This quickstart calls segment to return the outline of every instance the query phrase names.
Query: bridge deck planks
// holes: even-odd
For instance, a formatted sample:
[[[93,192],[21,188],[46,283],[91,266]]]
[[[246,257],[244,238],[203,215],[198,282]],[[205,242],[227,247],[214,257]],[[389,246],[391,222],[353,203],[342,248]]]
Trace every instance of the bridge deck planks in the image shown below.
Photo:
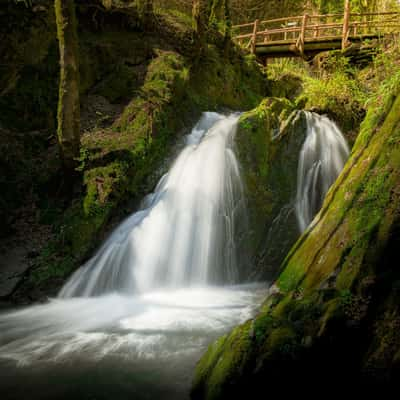
[[[255,50],[256,55],[266,57],[270,56],[275,57],[294,57],[299,56],[295,39],[288,40],[284,40],[262,43],[256,43]],[[342,45],[342,36],[331,36],[333,37],[313,38],[309,38],[305,40],[304,47],[304,52],[306,56],[309,52],[312,55],[319,52],[333,50],[341,49]],[[379,35],[375,34],[369,34],[365,35],[349,36],[350,42],[358,42],[366,40],[371,40],[379,38]]]

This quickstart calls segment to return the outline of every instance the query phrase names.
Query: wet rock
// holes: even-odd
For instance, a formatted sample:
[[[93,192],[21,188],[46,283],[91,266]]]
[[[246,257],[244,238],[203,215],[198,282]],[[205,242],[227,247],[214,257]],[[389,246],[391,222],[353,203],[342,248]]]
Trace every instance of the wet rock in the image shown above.
[[[14,290],[22,278],[24,272],[29,268],[29,264],[26,260],[26,249],[22,247],[18,247],[12,249],[4,254],[2,256],[0,260],[0,298],[5,298],[11,295]]]

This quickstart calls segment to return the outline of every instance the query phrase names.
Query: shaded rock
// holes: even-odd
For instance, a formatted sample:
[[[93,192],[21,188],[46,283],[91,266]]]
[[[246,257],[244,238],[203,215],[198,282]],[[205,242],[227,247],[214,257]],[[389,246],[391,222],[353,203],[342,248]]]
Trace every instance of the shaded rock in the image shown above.
[[[16,247],[8,251],[4,251],[0,259],[0,298],[4,298],[10,296],[21,280],[25,271],[29,268],[30,264],[26,261],[26,249],[22,247]]]
[[[294,111],[294,105],[289,101],[284,99],[268,98],[261,103],[259,107],[245,114],[241,117],[236,138],[238,158],[241,164],[245,187],[246,197],[248,201],[249,223],[250,229],[246,238],[251,261],[250,279],[272,279],[276,274],[279,267],[285,256],[298,237],[299,232],[294,211],[294,203],[297,187],[297,169],[300,151],[306,135],[306,121],[304,113]]]
[[[294,74],[288,73],[284,73],[286,74],[281,75],[278,80],[269,80],[269,90],[272,97],[282,98],[286,98],[292,101],[296,99],[302,92],[303,88],[303,82],[302,78]]]

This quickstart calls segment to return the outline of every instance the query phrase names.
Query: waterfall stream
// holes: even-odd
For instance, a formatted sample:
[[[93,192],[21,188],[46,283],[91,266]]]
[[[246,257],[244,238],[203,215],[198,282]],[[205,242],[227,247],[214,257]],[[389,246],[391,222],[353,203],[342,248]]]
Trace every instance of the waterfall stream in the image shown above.
[[[240,266],[238,262],[237,221],[242,220],[245,210],[238,164],[232,147],[239,115],[234,114],[227,116],[215,113],[205,113],[187,138],[186,142],[169,171],[160,181],[153,193],[144,199],[141,209],[122,222],[87,263],[77,270],[61,290],[58,297],[44,304],[0,314],[0,364],[2,400],[22,398],[28,393],[30,399],[107,398],[129,399],[187,399],[195,364],[210,342],[251,317],[266,294],[266,284],[238,285]]]
[[[323,201],[327,192],[342,170],[349,155],[349,149],[345,139],[336,124],[328,118],[311,112],[305,112],[307,123],[307,132],[306,139],[301,150],[298,168],[297,191],[295,209],[300,231],[304,232],[322,206]]]
[[[186,140],[186,145],[177,158],[169,172],[161,179],[154,192],[145,199],[143,208],[126,219],[115,231],[91,260],[75,273],[60,292],[60,297],[93,296],[115,291],[130,294],[168,287],[185,287],[210,283],[237,283],[237,276],[235,234],[235,216],[243,212],[243,194],[237,161],[232,149],[233,139],[239,116],[234,114],[227,117],[211,112],[205,113]]]

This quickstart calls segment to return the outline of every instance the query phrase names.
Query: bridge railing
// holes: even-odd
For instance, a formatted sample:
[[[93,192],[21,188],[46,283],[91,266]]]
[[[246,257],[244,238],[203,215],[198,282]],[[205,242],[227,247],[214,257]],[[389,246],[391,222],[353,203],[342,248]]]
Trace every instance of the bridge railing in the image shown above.
[[[344,14],[307,15],[281,18],[263,21],[257,20],[253,22],[240,25],[234,26],[234,38],[239,44],[249,48],[254,52],[257,45],[266,44],[279,44],[279,42],[291,44],[295,44],[301,54],[304,50],[304,43],[307,41],[341,39],[343,49],[347,46],[351,37],[361,37],[365,35],[383,35],[394,32],[398,32],[400,27],[400,12],[366,13],[351,13],[347,9]]]

